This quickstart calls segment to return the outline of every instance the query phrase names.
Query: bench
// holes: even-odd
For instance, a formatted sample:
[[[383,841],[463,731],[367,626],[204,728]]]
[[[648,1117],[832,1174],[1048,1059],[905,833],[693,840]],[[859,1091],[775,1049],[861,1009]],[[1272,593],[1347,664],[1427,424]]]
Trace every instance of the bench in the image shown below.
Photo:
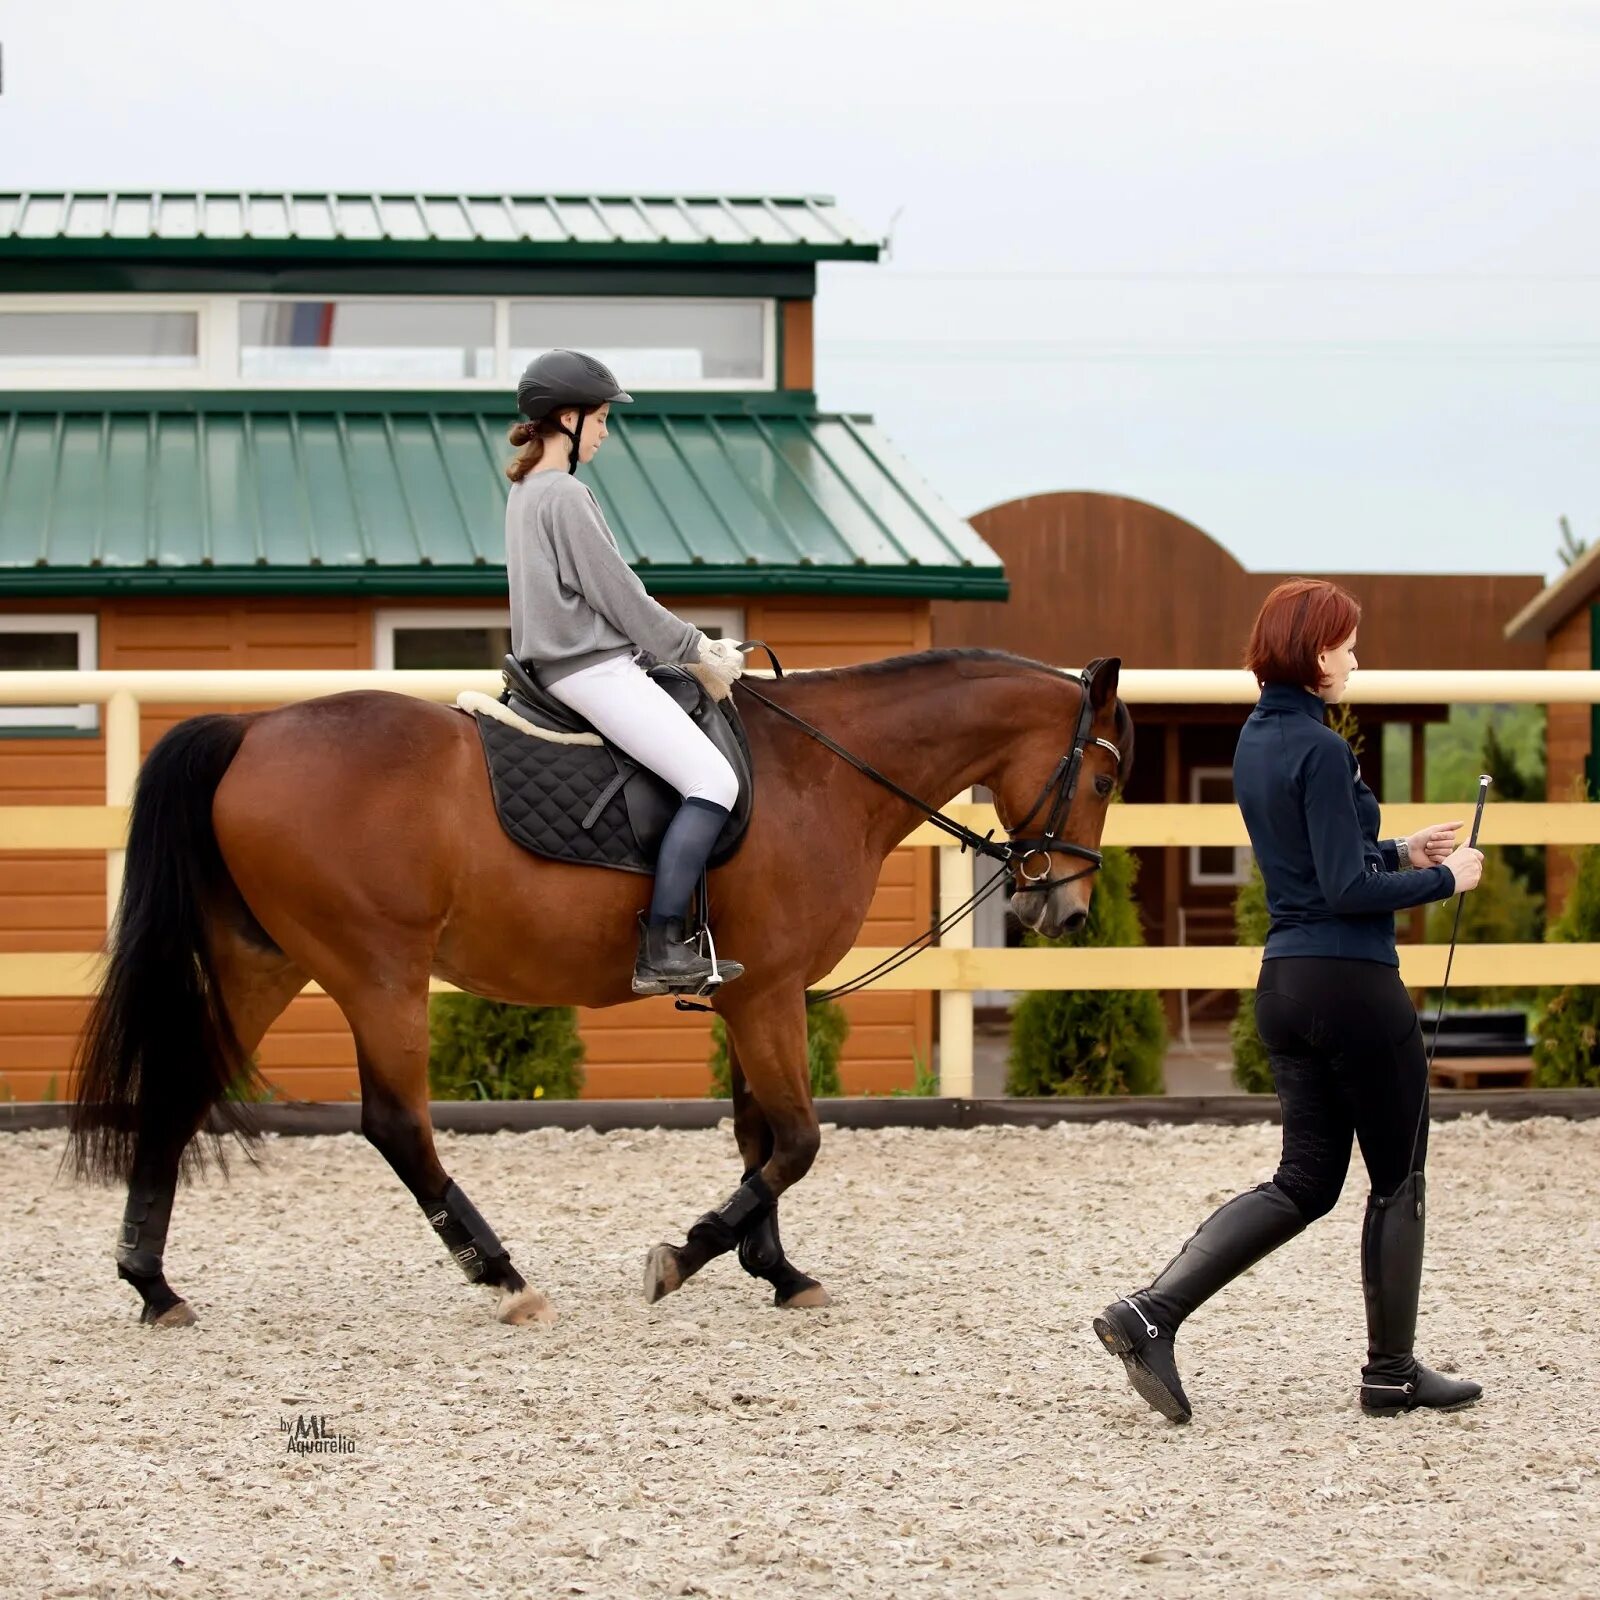
[[[1528,1087],[1532,1081],[1531,1039],[1528,1035],[1525,1013],[1518,1011],[1445,1012],[1441,1023],[1429,1082],[1434,1086],[1461,1089]],[[1425,1046],[1433,1040],[1436,1013],[1424,1013],[1421,1018]]]

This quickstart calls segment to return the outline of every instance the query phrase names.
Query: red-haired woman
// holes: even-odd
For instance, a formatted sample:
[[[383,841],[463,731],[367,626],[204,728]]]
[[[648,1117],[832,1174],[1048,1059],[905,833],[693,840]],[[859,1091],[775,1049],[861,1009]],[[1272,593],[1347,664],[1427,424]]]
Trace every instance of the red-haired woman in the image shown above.
[[[1297,578],[1274,589],[1256,619],[1245,660],[1263,690],[1239,737],[1233,771],[1235,791],[1263,877],[1271,921],[1254,1003],[1257,1028],[1269,1054],[1283,1117],[1282,1156],[1272,1181],[1235,1197],[1210,1217],[1150,1285],[1109,1306],[1093,1325],[1102,1345],[1122,1358],[1131,1385],[1155,1410],[1180,1423],[1192,1414],[1175,1366],[1173,1339],[1182,1320],[1224,1285],[1334,1208],[1356,1139],[1371,1182],[1360,1254],[1369,1335],[1359,1405],[1373,1414],[1462,1405],[1479,1397],[1480,1386],[1430,1372],[1413,1355],[1423,1243],[1426,1065],[1419,1018],[1398,972],[1393,913],[1474,888],[1481,875],[1482,853],[1452,844],[1462,822],[1433,825],[1405,839],[1379,840],[1380,805],[1361,777],[1350,744],[1325,724],[1325,706],[1340,700],[1356,664],[1357,601],[1332,583]]]

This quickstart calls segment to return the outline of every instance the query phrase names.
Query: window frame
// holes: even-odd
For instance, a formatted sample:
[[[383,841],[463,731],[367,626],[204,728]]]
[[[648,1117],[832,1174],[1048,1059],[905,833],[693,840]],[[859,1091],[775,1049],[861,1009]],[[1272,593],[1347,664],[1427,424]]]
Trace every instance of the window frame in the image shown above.
[[[373,612],[373,665],[376,670],[395,671],[395,632],[409,628],[510,628],[511,619],[509,604],[504,607],[382,607]],[[721,629],[720,637],[743,640],[745,613],[740,607],[693,604],[673,607],[674,613],[703,631]]]
[[[196,359],[192,365],[181,367],[140,366],[20,367],[0,368],[0,385],[9,390],[158,389],[188,390],[215,385],[217,319],[213,314],[214,297],[200,295],[108,294],[0,294],[0,313],[129,313],[144,312],[194,315],[196,319]]]
[[[504,297],[504,342],[496,352],[507,368],[507,382],[517,376],[509,371],[510,361],[512,313],[516,307],[579,299],[597,303],[711,305],[735,304],[760,306],[762,313],[762,371],[757,379],[703,379],[674,386],[673,391],[653,390],[629,382],[625,373],[620,374],[625,388],[643,393],[680,392],[765,392],[777,389],[777,300],[769,296],[567,295],[533,295]]]
[[[778,301],[774,296],[572,295],[458,295],[440,291],[382,295],[329,291],[320,293],[156,294],[52,294],[0,293],[0,312],[177,312],[197,315],[197,360],[189,367],[17,368],[0,373],[0,386],[14,390],[188,390],[309,393],[320,391],[383,394],[430,392],[492,393],[510,391],[519,374],[510,370],[511,306],[583,298],[597,302],[683,304],[756,304],[763,316],[762,373],[758,380],[722,379],[679,384],[670,390],[630,385],[636,394],[666,393],[775,392],[778,388]],[[393,304],[397,300],[437,301],[490,307],[493,345],[492,376],[425,383],[307,377],[245,379],[241,374],[240,308],[243,302],[262,300],[288,304],[329,302]]]
[[[331,391],[414,392],[418,390],[445,391],[477,391],[501,389],[505,385],[506,347],[501,341],[503,325],[494,296],[437,293],[409,293],[389,295],[355,294],[337,292],[290,294],[248,293],[230,297],[233,322],[227,365],[230,373],[227,386],[253,390],[302,392]],[[279,378],[247,377],[243,374],[242,307],[246,303],[266,302],[274,306],[329,303],[393,305],[397,303],[422,303],[483,308],[489,311],[490,376],[478,378],[385,381],[337,376],[322,378],[304,374]]]
[[[1200,864],[1202,850],[1224,848],[1224,846],[1205,846],[1191,845],[1188,849],[1188,881],[1194,887],[1226,887],[1237,888],[1248,882],[1252,853],[1248,846],[1234,846],[1234,870],[1228,874],[1202,871]],[[1191,767],[1189,774],[1189,799],[1192,804],[1206,803],[1200,799],[1203,780],[1225,778],[1232,784],[1232,767],[1210,765]]]
[[[97,703],[87,702],[77,705],[37,706],[0,704],[0,737],[15,738],[79,736],[98,734],[100,727],[100,709]],[[75,671],[96,671],[98,663],[98,615],[94,613],[0,612],[0,634],[76,633],[78,641],[78,662]]]

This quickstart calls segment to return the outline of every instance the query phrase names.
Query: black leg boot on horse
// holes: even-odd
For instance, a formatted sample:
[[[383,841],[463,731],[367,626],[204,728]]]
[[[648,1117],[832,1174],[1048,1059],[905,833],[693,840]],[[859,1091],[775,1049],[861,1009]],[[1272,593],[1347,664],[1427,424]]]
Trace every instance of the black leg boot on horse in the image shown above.
[[[646,1302],[653,1303],[678,1288],[711,1260],[738,1247],[760,1217],[775,1212],[776,1196],[759,1171],[748,1176],[734,1194],[715,1210],[705,1214],[690,1228],[684,1245],[678,1248],[664,1243],[652,1248],[647,1258],[644,1283]]]
[[[349,1006],[345,1013],[355,1034],[362,1095],[361,1131],[415,1198],[442,1245],[472,1285],[498,1291],[497,1319],[508,1324],[555,1323],[556,1313],[545,1294],[527,1285],[492,1227],[439,1161],[428,1113],[426,991],[412,1014],[405,1005]]]
[[[660,1243],[648,1253],[644,1283],[646,1299],[652,1303],[674,1291],[714,1258],[735,1249],[743,1270],[773,1285],[775,1305],[793,1310],[828,1306],[830,1298],[822,1285],[793,1266],[785,1256],[778,1231],[778,1197],[807,1174],[820,1148],[820,1130],[810,1098],[804,991],[759,996],[739,992],[725,1014],[737,1138],[745,1170],[743,1183],[727,1201],[695,1222],[682,1246]]]
[[[774,1305],[781,1309],[813,1309],[830,1304],[830,1297],[818,1281],[794,1266],[788,1259],[779,1232],[779,1206],[775,1203],[755,1215],[737,1245],[737,1258],[744,1272],[772,1286]],[[730,1031],[727,1038],[730,1089],[734,1112],[734,1132],[744,1164],[743,1181],[747,1181],[771,1159],[774,1146],[770,1127],[748,1084],[740,1059],[738,1046]]]
[[[1151,1285],[1110,1305],[1093,1322],[1093,1330],[1105,1348],[1122,1359],[1131,1386],[1154,1409],[1173,1422],[1188,1422],[1193,1412],[1181,1384],[1175,1362],[1174,1341],[1178,1326],[1204,1301],[1305,1228],[1306,1223],[1294,1201],[1271,1182],[1235,1197],[1206,1220]]]
[[[189,1326],[197,1320],[191,1306],[170,1287],[164,1275],[163,1260],[178,1178],[181,1150],[166,1149],[159,1155],[152,1154],[153,1141],[141,1139],[134,1162],[116,1255],[118,1277],[135,1288],[143,1301],[140,1320],[143,1325],[163,1328]]]
[[[1368,1330],[1368,1360],[1363,1368],[1360,1395],[1361,1409],[1368,1414],[1389,1416],[1420,1408],[1447,1409],[1469,1404],[1481,1397],[1481,1386],[1474,1381],[1450,1379],[1418,1363],[1413,1353],[1419,1302],[1425,1223],[1425,1182],[1422,1172],[1414,1172],[1394,1194],[1383,1198],[1369,1194],[1362,1239],[1362,1275]]]
[[[718,957],[715,965],[685,933],[690,902],[728,817],[728,809],[697,798],[685,799],[661,841],[650,910],[642,919],[639,948],[631,989],[638,996],[704,993],[714,979],[720,984],[743,975],[743,964]]]

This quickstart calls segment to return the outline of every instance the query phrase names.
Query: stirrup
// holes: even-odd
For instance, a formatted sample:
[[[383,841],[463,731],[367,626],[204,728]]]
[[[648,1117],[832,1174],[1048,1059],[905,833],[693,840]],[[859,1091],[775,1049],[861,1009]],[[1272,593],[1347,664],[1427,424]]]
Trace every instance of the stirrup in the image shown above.
[[[674,1009],[679,1011],[709,1013],[714,1007],[699,1002],[713,998],[727,980],[720,967],[716,953],[715,944],[708,922],[702,921],[697,933],[697,940],[703,944],[711,962],[711,971],[696,990],[690,995],[679,993],[674,996]]]

